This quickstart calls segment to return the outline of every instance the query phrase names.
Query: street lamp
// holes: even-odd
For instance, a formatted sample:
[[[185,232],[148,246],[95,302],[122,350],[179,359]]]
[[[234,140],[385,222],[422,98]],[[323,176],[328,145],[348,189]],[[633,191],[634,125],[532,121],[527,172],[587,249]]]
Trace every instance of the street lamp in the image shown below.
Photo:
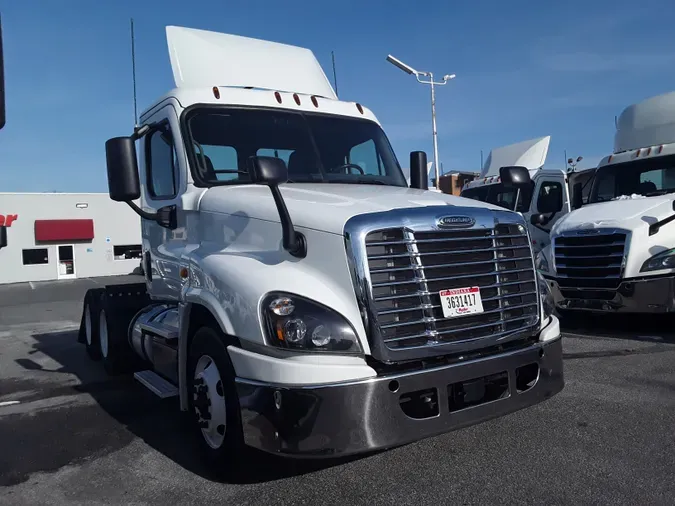
[[[435,85],[445,85],[450,80],[454,79],[457,75],[453,74],[445,75],[441,81],[433,81],[433,73],[429,72],[424,72],[418,71],[391,55],[388,55],[386,60],[401,70],[409,74],[414,75],[419,83],[426,84],[430,84],[431,88],[432,129],[433,133],[434,164],[436,175],[436,189],[440,191],[440,173],[438,155],[437,133],[435,107]],[[421,75],[430,78],[427,81],[419,79]]]
[[[570,170],[573,171],[575,170],[577,165],[583,158],[584,157],[580,156],[576,159],[576,162],[573,158],[569,158],[567,161],[568,165],[570,166]]]

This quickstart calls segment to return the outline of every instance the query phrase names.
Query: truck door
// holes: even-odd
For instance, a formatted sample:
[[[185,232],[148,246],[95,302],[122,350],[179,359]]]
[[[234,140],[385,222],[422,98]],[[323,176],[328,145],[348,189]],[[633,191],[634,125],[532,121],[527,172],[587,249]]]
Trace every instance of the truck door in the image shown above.
[[[536,253],[542,249],[550,243],[550,231],[555,222],[568,212],[570,204],[569,196],[563,173],[556,174],[544,174],[539,177],[535,175],[535,186],[534,193],[530,208],[530,219],[535,215],[543,215],[544,219],[544,223],[538,224],[529,224],[530,231],[534,252]]]
[[[164,299],[179,300],[182,283],[180,276],[180,260],[184,245],[184,215],[180,196],[186,184],[186,164],[180,161],[184,154],[181,146],[176,112],[174,106],[170,104],[159,110],[143,123],[151,126],[151,131],[143,137],[139,156],[141,160],[139,173],[143,184],[142,205],[144,210],[155,211],[165,206],[176,205],[178,228],[172,230],[162,227],[154,221],[142,219],[143,258],[146,281],[150,286],[152,295]]]

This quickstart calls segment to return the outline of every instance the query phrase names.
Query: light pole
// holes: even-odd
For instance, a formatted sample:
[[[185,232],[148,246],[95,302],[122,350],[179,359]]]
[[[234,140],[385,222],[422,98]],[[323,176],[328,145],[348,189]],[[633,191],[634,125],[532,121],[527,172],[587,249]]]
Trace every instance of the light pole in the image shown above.
[[[568,171],[573,171],[575,170],[577,165],[583,158],[584,157],[580,156],[576,159],[576,162],[573,158],[569,158],[567,161],[567,162],[569,166]]]
[[[392,55],[388,55],[386,60],[408,74],[414,75],[419,83],[431,85],[431,99],[432,121],[433,142],[434,156],[434,164],[436,176],[436,189],[440,191],[440,173],[439,164],[435,107],[435,85],[445,85],[450,80],[456,78],[455,74],[445,75],[442,81],[434,81],[433,77],[433,73],[418,71],[399,60]],[[427,81],[420,79],[420,75],[430,78]]]

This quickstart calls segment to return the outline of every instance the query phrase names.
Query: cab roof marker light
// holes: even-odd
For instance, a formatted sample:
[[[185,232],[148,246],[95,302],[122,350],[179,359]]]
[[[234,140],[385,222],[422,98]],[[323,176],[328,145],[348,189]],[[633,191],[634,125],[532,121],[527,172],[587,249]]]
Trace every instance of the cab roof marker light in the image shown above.
[[[641,152],[641,149],[637,149],[636,153],[636,157],[639,157]]]
[[[297,93],[294,93],[293,95],[294,101],[295,101],[297,105],[301,105],[301,101],[300,98]]]
[[[647,149],[645,155],[648,156],[650,155],[651,151],[652,148],[650,147],[648,148]]]
[[[220,99],[220,94],[219,90],[217,86],[214,86],[212,89],[213,94],[216,99]]]
[[[360,103],[356,103],[356,106],[358,110],[361,114],[364,114],[364,112],[363,108]]]
[[[316,96],[312,96],[311,99],[312,102],[314,106],[318,108],[319,107],[318,100]]]
[[[280,104],[282,103],[282,99],[281,95],[277,90],[276,92],[275,90],[274,95],[278,103]]]
[[[660,145],[657,151],[657,154],[660,154],[663,150],[663,145]]]
[[[613,157],[613,155],[610,155],[608,158],[607,163],[610,163]]]

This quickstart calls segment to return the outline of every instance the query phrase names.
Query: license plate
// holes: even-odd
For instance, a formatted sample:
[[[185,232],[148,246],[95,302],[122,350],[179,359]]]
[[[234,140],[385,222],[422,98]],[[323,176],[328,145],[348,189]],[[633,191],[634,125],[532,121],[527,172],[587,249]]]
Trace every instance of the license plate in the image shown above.
[[[484,311],[479,287],[467,287],[461,288],[443,290],[439,292],[444,318],[452,318],[465,315],[481,313]]]

